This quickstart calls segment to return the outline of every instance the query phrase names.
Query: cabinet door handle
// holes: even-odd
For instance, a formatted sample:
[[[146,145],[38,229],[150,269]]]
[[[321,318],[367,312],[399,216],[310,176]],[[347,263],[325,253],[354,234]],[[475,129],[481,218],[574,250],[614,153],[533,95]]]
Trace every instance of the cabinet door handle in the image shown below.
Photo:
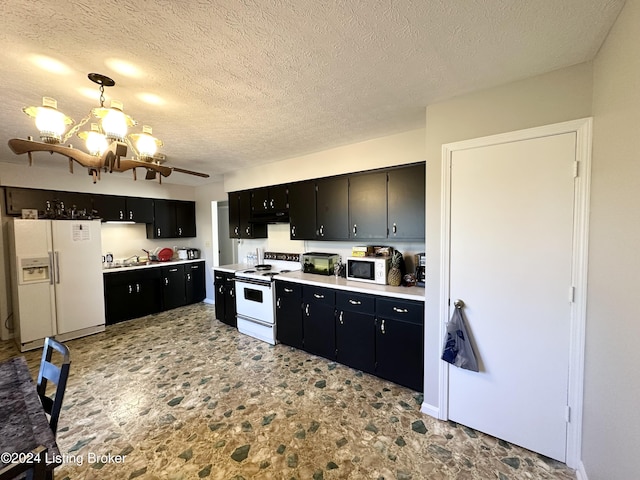
[[[308,318],[309,315],[309,304],[307,303],[305,307],[305,313]]]
[[[321,225],[319,229],[320,236],[324,236],[324,225]]]
[[[357,234],[357,226],[355,223],[353,226],[353,233],[355,237]]]
[[[269,203],[270,208],[273,209],[274,207],[274,199],[271,199]]]
[[[119,218],[120,220],[124,220],[124,212],[123,210],[119,210]]]
[[[344,324],[343,319],[343,311],[340,311],[339,320],[340,324],[342,325]]]
[[[293,291],[293,289],[290,289],[285,287],[284,290],[285,293],[292,293]]]
[[[403,308],[393,307],[393,310],[398,313],[408,313],[408,310]]]
[[[234,295],[234,291],[232,288],[229,292],[230,296],[232,297],[236,296]]]
[[[133,292],[133,287],[130,283],[128,286],[129,295],[130,294],[134,293]]]
[[[276,306],[277,308],[281,308],[281,299],[282,298],[278,297],[276,302]]]
[[[136,283],[136,293],[140,293],[140,284],[138,283]]]
[[[161,235],[161,230],[159,226],[157,229],[157,236],[160,237]]]
[[[361,305],[361,301],[353,300],[354,299],[349,299],[349,303],[353,305]]]
[[[234,228],[234,235],[237,236],[239,235],[239,228],[240,227],[236,226]]]
[[[167,286],[169,285],[169,280],[166,276],[164,279],[164,283],[166,287]]]
[[[318,299],[324,299],[325,297],[324,295],[320,294],[314,293],[314,297]]]
[[[218,290],[219,293],[222,294],[224,293],[224,286],[220,286]]]
[[[189,273],[186,274],[186,279],[187,281],[191,281],[191,274]]]
[[[385,334],[385,320],[383,319],[381,323],[381,333],[384,334]]]
[[[394,235],[397,233],[397,227],[396,223],[393,223],[392,231]]]
[[[250,226],[246,227],[245,231],[247,235],[250,235]]]
[[[178,235],[181,236],[182,236],[182,228],[180,227],[178,227]]]
[[[266,198],[263,202],[263,207],[266,211],[267,207],[267,202]]]
[[[132,220],[133,220],[134,216],[134,213],[131,209],[129,212],[129,219]]]

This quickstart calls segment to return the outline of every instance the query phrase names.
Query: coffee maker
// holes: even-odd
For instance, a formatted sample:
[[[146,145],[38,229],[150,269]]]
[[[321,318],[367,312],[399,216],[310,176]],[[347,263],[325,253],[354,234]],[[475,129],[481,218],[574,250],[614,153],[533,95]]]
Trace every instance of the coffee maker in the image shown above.
[[[425,274],[426,260],[426,256],[425,252],[414,255],[415,275],[416,281],[416,285],[421,287],[425,287]]]

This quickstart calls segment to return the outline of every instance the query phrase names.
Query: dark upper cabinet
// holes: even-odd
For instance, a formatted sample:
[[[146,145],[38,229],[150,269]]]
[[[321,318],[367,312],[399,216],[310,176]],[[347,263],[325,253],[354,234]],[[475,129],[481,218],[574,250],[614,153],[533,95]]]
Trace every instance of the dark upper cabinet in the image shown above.
[[[416,239],[420,240],[425,238],[425,163],[417,165],[388,170],[388,238],[403,239]]]
[[[44,217],[48,206],[52,209],[56,207],[56,201],[63,208],[67,217],[71,218],[71,212],[75,206],[76,213],[83,210],[89,215],[92,210],[92,195],[87,193],[46,190],[11,187],[6,187],[5,192],[6,208],[5,208],[7,215],[21,215],[23,209],[36,209],[39,213],[39,217]]]
[[[266,223],[253,223],[251,217],[251,191],[245,190],[245,191],[231,192],[228,194],[229,210],[229,234],[230,238],[240,238],[244,239],[255,238],[267,238],[267,228]]]
[[[155,199],[153,202],[153,223],[147,225],[147,238],[183,238],[196,236],[195,213],[195,202],[185,201]]]
[[[108,195],[93,195],[93,208],[98,214],[103,221],[122,221],[140,223],[153,223],[153,199],[149,198],[128,197]]]
[[[110,195],[93,195],[93,208],[97,213],[98,216],[104,221],[126,221],[127,216],[126,203],[126,197]],[[152,207],[152,201],[151,203],[151,209]]]
[[[287,222],[289,218],[288,185],[277,185],[251,190],[251,216],[254,221],[275,222]]]
[[[150,198],[126,197],[126,220],[135,222],[136,223],[152,223],[153,221],[154,210],[153,205],[154,200]]]
[[[348,196],[348,176],[339,176],[320,179],[316,182],[317,189],[316,194],[316,238],[322,240],[345,240],[349,239]]]
[[[176,220],[176,237],[196,237],[196,221],[195,202],[187,201],[174,201]]]
[[[289,205],[290,237],[293,240],[311,240],[316,238],[316,197],[315,180],[297,182],[289,185]]]
[[[353,175],[349,177],[349,235],[351,239],[365,239],[386,238],[387,234],[387,173],[383,171],[372,173]]]
[[[174,238],[176,235],[176,224],[175,205],[169,200],[156,199],[154,202],[154,214],[153,223],[147,225],[147,238]]]

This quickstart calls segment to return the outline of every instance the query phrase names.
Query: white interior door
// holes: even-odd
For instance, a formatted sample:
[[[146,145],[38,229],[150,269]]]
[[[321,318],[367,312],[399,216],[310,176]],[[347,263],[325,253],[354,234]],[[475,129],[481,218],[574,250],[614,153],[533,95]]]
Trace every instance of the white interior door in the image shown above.
[[[556,135],[453,151],[451,155],[450,188],[450,215],[449,292],[452,309],[454,299],[462,299],[466,305],[463,311],[479,362],[480,372],[476,373],[449,366],[448,417],[452,420],[564,462],[566,457],[570,336],[574,206],[574,163],[576,159],[576,133],[570,132]]]

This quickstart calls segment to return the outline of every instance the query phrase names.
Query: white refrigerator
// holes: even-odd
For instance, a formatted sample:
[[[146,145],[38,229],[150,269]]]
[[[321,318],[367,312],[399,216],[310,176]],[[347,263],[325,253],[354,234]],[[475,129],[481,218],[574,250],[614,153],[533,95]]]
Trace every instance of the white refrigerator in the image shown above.
[[[45,336],[52,336],[61,341],[67,340],[99,332],[105,330],[105,318],[102,264],[101,227],[100,220],[39,220],[11,219],[9,223],[9,236],[12,278],[12,298],[14,337],[21,351],[42,347]]]

